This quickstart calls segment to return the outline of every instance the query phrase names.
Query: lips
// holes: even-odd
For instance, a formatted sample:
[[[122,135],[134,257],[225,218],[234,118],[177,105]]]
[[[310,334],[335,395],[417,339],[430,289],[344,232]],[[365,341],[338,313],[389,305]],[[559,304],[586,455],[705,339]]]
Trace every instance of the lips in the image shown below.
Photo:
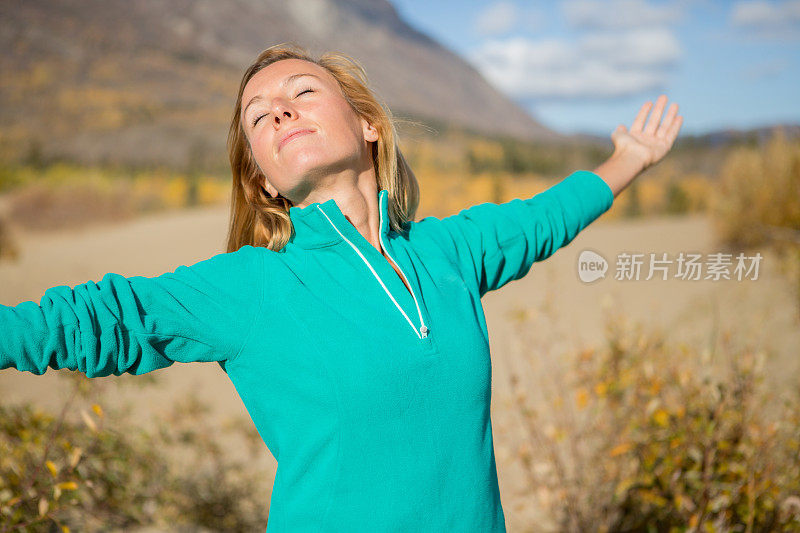
[[[285,133],[281,138],[278,145],[278,151],[287,143],[297,138],[302,136],[313,132],[313,130],[306,128],[296,128]]]

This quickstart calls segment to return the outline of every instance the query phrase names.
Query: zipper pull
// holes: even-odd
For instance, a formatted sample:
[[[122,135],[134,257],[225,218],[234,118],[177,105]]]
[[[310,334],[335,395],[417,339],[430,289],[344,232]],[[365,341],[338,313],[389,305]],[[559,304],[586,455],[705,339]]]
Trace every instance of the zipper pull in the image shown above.
[[[422,336],[422,338],[426,338],[428,334],[429,330],[426,326],[425,327],[424,325],[420,327],[420,332]]]

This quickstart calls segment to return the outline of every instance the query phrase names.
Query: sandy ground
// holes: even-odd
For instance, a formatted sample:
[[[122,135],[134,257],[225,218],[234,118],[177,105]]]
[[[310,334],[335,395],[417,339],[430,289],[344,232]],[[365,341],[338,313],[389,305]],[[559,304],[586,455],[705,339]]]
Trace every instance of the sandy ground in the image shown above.
[[[714,242],[707,218],[696,216],[625,222],[598,220],[548,260],[535,265],[527,277],[483,297],[489,327],[493,361],[493,428],[502,500],[510,532],[537,531],[546,527],[526,488],[526,478],[513,456],[521,437],[516,413],[510,407],[511,389],[508,378],[511,369],[525,373],[526,358],[555,358],[562,354],[603,340],[604,302],[635,319],[667,330],[670,339],[709,345],[714,331],[728,331],[742,343],[769,351],[768,372],[776,386],[796,385],[799,372],[800,321],[788,281],[779,276],[773,256],[764,253],[757,280],[728,281],[648,280],[614,280],[614,265],[619,252],[668,254],[672,259],[680,252],[710,253],[722,250]],[[128,275],[158,275],[183,264],[190,264],[223,251],[228,208],[222,207],[163,214],[107,227],[36,234],[17,234],[22,254],[17,262],[0,261],[0,303],[11,306],[26,300],[38,301],[45,289],[57,285],[72,285],[101,278],[107,271]],[[211,364],[177,364],[154,373],[160,384],[142,389],[126,386],[136,376],[97,378],[109,382],[107,402],[116,405],[137,402],[133,418],[146,424],[152,415],[158,416],[173,397],[194,391],[213,403],[211,419],[216,423],[232,416],[250,420],[233,386],[215,362]],[[42,376],[11,371],[0,372],[0,401],[7,403],[30,401],[54,411],[66,400],[66,381],[60,378],[61,372],[51,370]],[[557,322],[540,333],[550,347],[542,354],[535,345],[522,350],[515,346],[508,313],[519,308],[537,309],[550,304]],[[586,248],[601,254],[612,264],[606,278],[590,284],[582,283],[576,274],[577,255]],[[276,463],[265,446],[260,465],[273,482]],[[231,440],[230,455],[241,456],[245,448]]]

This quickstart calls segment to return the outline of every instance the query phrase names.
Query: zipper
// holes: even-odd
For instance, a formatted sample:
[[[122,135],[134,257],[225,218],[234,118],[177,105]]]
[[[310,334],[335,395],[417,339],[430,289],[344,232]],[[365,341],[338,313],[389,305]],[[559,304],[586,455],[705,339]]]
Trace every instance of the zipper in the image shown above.
[[[343,233],[339,230],[333,222],[319,205],[317,207],[323,214],[337,232],[353,249],[367,266],[396,307],[401,313],[412,328],[419,339],[427,338],[430,329],[425,325],[417,299],[412,287],[400,266],[389,253],[384,244],[382,238],[382,232],[379,236],[379,241],[383,249],[397,267],[407,284],[410,290],[417,309],[421,326],[417,328],[393,296],[372,266],[355,244],[345,237]],[[379,208],[379,228],[382,228],[382,212]]]

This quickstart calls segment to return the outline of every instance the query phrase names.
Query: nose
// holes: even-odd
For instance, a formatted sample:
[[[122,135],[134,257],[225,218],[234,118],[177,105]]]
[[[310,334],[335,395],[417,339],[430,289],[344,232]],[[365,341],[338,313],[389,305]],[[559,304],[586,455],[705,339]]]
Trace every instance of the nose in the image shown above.
[[[277,99],[273,105],[273,118],[274,126],[279,126],[282,120],[291,119],[295,116],[295,112],[288,103],[286,103],[281,99]]]

